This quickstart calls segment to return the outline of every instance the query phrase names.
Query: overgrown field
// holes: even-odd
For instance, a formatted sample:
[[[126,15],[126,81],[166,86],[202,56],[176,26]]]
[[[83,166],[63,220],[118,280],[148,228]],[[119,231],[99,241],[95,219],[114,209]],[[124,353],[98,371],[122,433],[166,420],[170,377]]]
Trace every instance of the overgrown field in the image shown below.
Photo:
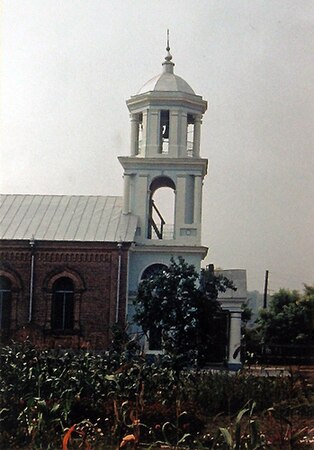
[[[2,347],[0,351],[1,389],[1,433],[0,448],[57,449],[87,448],[100,449],[110,449],[122,447],[135,447],[146,444],[146,448],[156,448],[162,445],[173,448],[226,449],[310,449],[313,442],[313,424],[311,424],[313,391],[308,381],[297,375],[286,377],[257,377],[245,371],[234,373],[187,370],[177,374],[171,367],[171,361],[165,357],[153,363],[147,361],[139,354],[131,349],[122,353],[114,351],[98,354],[88,351],[40,350],[27,343]]]

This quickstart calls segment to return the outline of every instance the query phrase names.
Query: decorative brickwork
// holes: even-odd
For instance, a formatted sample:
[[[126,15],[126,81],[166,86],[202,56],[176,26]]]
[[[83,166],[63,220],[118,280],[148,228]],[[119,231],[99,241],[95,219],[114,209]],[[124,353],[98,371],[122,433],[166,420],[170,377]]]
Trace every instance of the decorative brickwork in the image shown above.
[[[104,243],[36,242],[32,248],[28,241],[2,241],[0,255],[0,275],[8,279],[11,286],[10,296],[11,300],[10,323],[9,329],[2,332],[2,341],[28,339],[41,347],[50,347],[93,348],[106,349],[110,343],[110,330],[116,321],[125,322],[126,304],[128,249],[130,244],[124,244],[120,247],[115,243]],[[73,286],[73,327],[69,330],[54,330],[52,326],[52,314],[55,298],[54,287],[56,282],[61,279],[69,279]],[[31,267],[32,263],[33,254],[33,272]]]

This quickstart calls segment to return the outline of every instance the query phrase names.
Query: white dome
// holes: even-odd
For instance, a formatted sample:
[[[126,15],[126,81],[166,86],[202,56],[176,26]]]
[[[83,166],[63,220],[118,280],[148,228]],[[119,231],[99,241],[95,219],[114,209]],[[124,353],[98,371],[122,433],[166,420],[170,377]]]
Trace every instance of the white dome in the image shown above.
[[[138,94],[141,94],[153,91],[181,92],[195,95],[195,93],[188,83],[183,79],[173,73],[164,72],[156,76],[144,84],[142,88],[139,90]]]

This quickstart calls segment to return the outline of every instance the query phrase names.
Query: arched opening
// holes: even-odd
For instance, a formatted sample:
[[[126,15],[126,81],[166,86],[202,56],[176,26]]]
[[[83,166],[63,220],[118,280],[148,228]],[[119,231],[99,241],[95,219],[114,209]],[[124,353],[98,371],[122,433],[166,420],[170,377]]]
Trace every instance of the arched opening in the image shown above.
[[[11,308],[11,293],[12,291],[11,282],[8,278],[4,276],[0,276],[0,330],[7,330],[10,328]]]
[[[194,151],[193,153],[194,147],[194,138],[195,122],[195,118],[192,114],[188,114],[187,117],[187,156],[190,157],[194,156]]]
[[[74,287],[73,283],[71,279],[66,277],[61,277],[56,280],[53,285],[52,313],[52,329],[56,331],[68,331],[73,330],[74,324]]]
[[[168,110],[164,110],[160,111],[160,129],[159,136],[160,134],[159,141],[159,153],[164,154],[168,154],[169,152],[169,147],[170,125],[170,111]]]
[[[145,280],[155,275],[159,272],[168,267],[164,264],[160,263],[156,263],[146,267],[146,268],[143,272],[141,278],[141,280]]]
[[[150,190],[148,226],[148,231],[147,235],[148,239],[159,239],[170,240],[174,238],[175,210],[175,184],[170,178],[162,176],[157,178],[151,183]]]
[[[135,139],[135,144],[134,142],[135,148],[135,155],[140,155],[142,151],[143,137],[143,114],[141,113],[137,114],[134,115],[134,116],[136,123],[136,136],[132,138]]]

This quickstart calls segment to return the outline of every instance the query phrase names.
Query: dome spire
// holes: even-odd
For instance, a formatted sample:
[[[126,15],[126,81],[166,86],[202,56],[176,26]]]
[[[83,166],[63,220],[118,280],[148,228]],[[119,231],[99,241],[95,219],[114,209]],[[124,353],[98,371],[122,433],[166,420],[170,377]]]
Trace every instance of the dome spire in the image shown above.
[[[166,48],[167,54],[165,57],[165,61],[162,63],[164,70],[165,73],[173,73],[173,68],[175,64],[170,60],[172,60],[172,56],[170,52],[169,35],[169,29],[167,29],[167,46]]]

